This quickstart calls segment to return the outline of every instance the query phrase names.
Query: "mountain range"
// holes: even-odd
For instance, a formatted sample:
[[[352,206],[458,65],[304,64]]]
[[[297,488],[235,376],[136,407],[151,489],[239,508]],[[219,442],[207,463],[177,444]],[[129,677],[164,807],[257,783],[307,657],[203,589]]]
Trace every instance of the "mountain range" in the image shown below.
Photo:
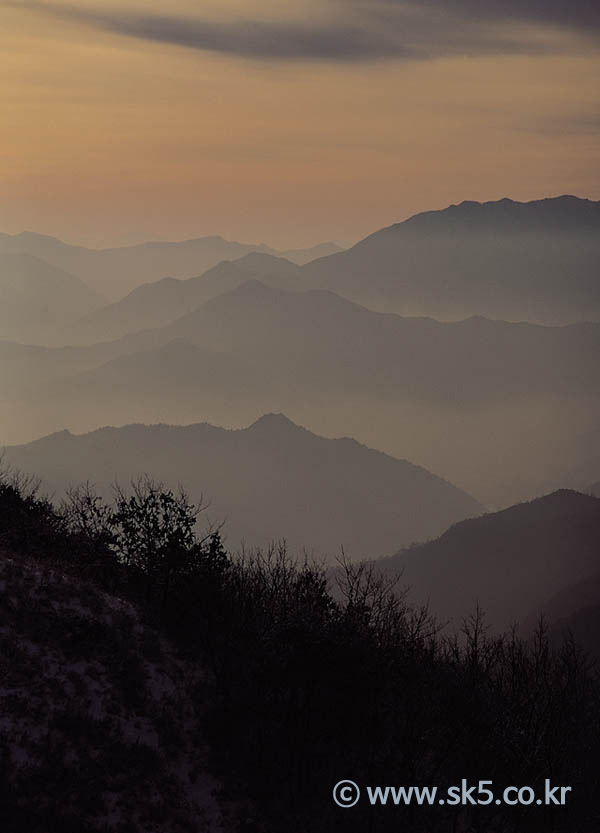
[[[600,270],[600,203],[570,195],[522,203],[506,199],[488,203],[467,202],[420,214],[370,235],[346,251],[331,243],[309,249],[278,252],[264,245],[254,246],[208,237],[173,243],[155,242],[113,249],[87,249],[38,234],[0,235],[0,253],[22,253],[33,255],[85,281],[112,303],[96,317],[75,322],[69,337],[91,341],[117,337],[129,331],[164,324],[205,301],[254,277],[275,287],[289,289],[328,289],[373,309],[452,320],[478,315],[509,320],[554,324],[600,319],[600,291],[597,277]],[[203,274],[220,263],[217,273]],[[262,255],[240,263],[248,255]]]
[[[370,235],[347,251],[314,261],[303,268],[307,283],[338,292],[371,308],[413,315],[425,314],[444,319],[479,315],[516,321],[524,320],[551,324],[600,319],[600,203],[571,196],[521,203],[506,199],[488,203],[466,202],[442,210],[423,213]]]
[[[16,253],[33,255],[80,278],[101,294],[113,300],[121,297],[139,285],[166,277],[189,278],[202,273],[221,261],[235,259],[256,251],[285,257],[298,263],[305,263],[314,258],[340,251],[340,247],[333,243],[324,243],[309,249],[300,249],[278,252],[263,244],[253,245],[230,241],[218,236],[204,237],[178,242],[157,241],[125,247],[94,249],[71,245],[52,237],[31,232],[24,232],[16,235],[0,234],[0,253]]]
[[[598,203],[570,196],[532,202],[466,203],[422,214],[376,233],[350,249],[298,265],[266,250],[229,249],[220,238],[96,251],[78,248],[37,235],[0,236],[0,257],[28,265],[34,279],[14,281],[4,269],[5,302],[0,347],[0,381],[3,393],[0,442],[14,444],[67,427],[79,433],[104,424],[207,421],[229,427],[250,423],[266,411],[283,411],[324,436],[346,434],[398,457],[414,459],[497,509],[562,487],[581,488],[597,479],[600,462],[599,323],[594,323],[598,289]],[[123,269],[134,288],[126,297],[107,305],[82,283],[78,268],[90,264],[116,285]],[[417,292],[420,305],[445,320],[386,311],[416,309],[410,298]],[[203,273],[201,259],[209,250],[216,257],[243,257],[219,262]],[[592,322],[541,326],[535,320],[566,321],[585,318]],[[532,318],[528,323],[489,318],[494,310],[514,319]],[[166,271],[196,276],[152,280]],[[56,258],[63,266],[51,266],[42,257]],[[363,307],[356,299],[372,303],[379,311]],[[28,247],[34,254],[14,253]]]
[[[57,329],[103,305],[105,300],[77,277],[30,254],[18,253],[0,253],[0,334],[3,339],[35,340],[52,337]]]
[[[286,538],[295,553],[305,548],[319,556],[335,557],[343,546],[350,557],[378,556],[393,551],[397,546],[437,535],[453,522],[483,512],[483,507],[469,495],[421,467],[368,448],[349,438],[332,440],[320,437],[298,426],[281,414],[268,414],[243,430],[226,430],[206,424],[185,426],[131,425],[120,428],[105,428],[80,436],[64,431],[20,447],[6,448],[3,463],[41,477],[44,486],[58,497],[67,486],[90,480],[90,474],[103,493],[117,479],[123,484],[146,472],[170,485],[184,484],[194,500],[208,502],[205,519],[216,524],[226,521],[225,532],[230,547],[265,545],[273,539]]]
[[[153,283],[144,283],[120,300],[104,306],[77,320],[64,330],[64,339],[70,343],[90,343],[118,338],[142,329],[166,326],[185,314],[193,311],[208,300],[237,288],[248,280],[257,279],[270,286],[291,290],[299,289],[302,285],[301,268],[284,258],[253,252],[235,261],[222,261],[198,277],[186,279],[165,278]]]
[[[428,315],[445,321],[477,315],[514,321],[560,324],[584,320],[600,321],[600,290],[597,277],[600,271],[600,203],[569,196],[526,203],[504,200],[484,204],[468,202],[439,211],[422,213],[367,237],[351,248],[298,266],[264,252],[244,256],[190,280],[162,281],[146,284],[128,296],[78,323],[69,333],[69,337],[87,341],[117,337],[130,331],[164,324],[201,303],[237,286],[252,276],[273,287],[284,289],[327,289],[373,309],[413,316]]]
[[[0,375],[7,400],[0,424],[3,443],[20,442],[67,426],[79,433],[107,423],[208,421],[227,426],[249,423],[267,410],[284,411],[296,420],[330,436],[346,433],[396,456],[412,457],[493,506],[506,505],[564,485],[575,488],[594,479],[600,466],[597,431],[600,397],[600,324],[581,324],[557,327],[502,322],[475,317],[457,323],[374,312],[327,291],[289,292],[251,280],[200,305],[171,323],[108,342],[79,347],[43,348],[0,342]]]
[[[591,607],[600,608],[600,595],[596,592],[599,581],[589,582],[597,574],[600,549],[600,499],[573,491],[561,490],[530,502],[516,505],[502,511],[463,521],[453,526],[436,540],[402,550],[392,557],[376,563],[385,572],[399,575],[403,584],[409,584],[411,600],[429,604],[439,617],[455,628],[480,605],[486,615],[486,622],[494,629],[506,629],[515,621],[532,631],[539,615],[545,614],[555,627]]]
[[[110,352],[115,357],[128,353],[154,350],[174,340],[184,340],[200,348],[231,353],[255,362],[261,371],[279,374],[281,384],[303,382],[311,388],[381,394],[432,402],[470,402],[538,391],[578,395],[599,395],[600,324],[587,323],[557,327],[495,321],[476,316],[459,322],[439,322],[430,318],[407,318],[395,314],[374,312],[328,291],[289,292],[252,280],[213,298],[165,326],[130,334],[108,344],[70,349],[91,361]]]

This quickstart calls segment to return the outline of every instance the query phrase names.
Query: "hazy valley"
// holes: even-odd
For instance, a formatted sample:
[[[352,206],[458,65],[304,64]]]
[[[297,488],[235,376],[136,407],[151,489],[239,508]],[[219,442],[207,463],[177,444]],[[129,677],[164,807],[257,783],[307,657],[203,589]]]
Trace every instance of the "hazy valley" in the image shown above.
[[[333,244],[284,252],[211,238],[94,250],[35,234],[0,235],[0,557],[0,588],[10,600],[1,620],[10,713],[0,733],[0,754],[16,763],[4,800],[19,833],[50,817],[57,830],[122,830],[189,831],[200,817],[203,830],[227,833],[300,830],[320,807],[321,832],[338,828],[332,804],[300,802],[293,812],[275,799],[286,771],[298,797],[317,776],[328,782],[350,755],[359,771],[372,740],[394,737],[402,753],[381,751],[381,767],[399,778],[437,778],[450,754],[466,773],[476,766],[482,725],[493,754],[495,778],[530,777],[529,755],[540,772],[548,761],[581,790],[581,818],[589,819],[592,786],[578,768],[583,745],[597,743],[590,721],[597,684],[591,658],[600,656],[600,499],[600,203],[569,197],[531,202],[460,203],[383,229],[344,251]],[[97,796],[86,773],[63,782],[83,803],[33,809],[21,798],[26,778],[54,783],[47,750],[58,747],[102,779]],[[432,814],[405,829],[444,832],[458,817]],[[346,727],[358,704],[374,733],[347,738]],[[142,773],[150,773],[158,800],[147,802],[138,790]],[[110,770],[111,755],[130,762],[132,776]],[[292,775],[281,756],[288,745],[300,756]],[[523,713],[533,726],[553,724],[541,743],[536,729],[523,729]],[[325,744],[328,753],[315,768],[313,754]],[[358,813],[352,831],[372,821]],[[326,701],[335,696],[336,718]]]

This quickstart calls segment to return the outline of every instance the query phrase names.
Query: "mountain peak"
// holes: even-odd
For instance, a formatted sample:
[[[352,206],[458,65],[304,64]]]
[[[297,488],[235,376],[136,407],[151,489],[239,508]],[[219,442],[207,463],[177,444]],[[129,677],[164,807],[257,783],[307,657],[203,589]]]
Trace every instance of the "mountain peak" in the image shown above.
[[[237,295],[251,297],[265,297],[275,295],[279,291],[271,287],[256,278],[251,278],[237,286],[227,294],[232,296]]]
[[[252,251],[233,261],[235,263],[239,265],[260,266],[278,266],[282,265],[288,268],[296,265],[284,257],[279,256],[263,251]]]
[[[279,430],[295,430],[293,431],[306,430],[297,425],[284,414],[280,412],[271,412],[263,415],[253,423],[245,430],[266,430],[270,431]]]
[[[364,239],[369,240],[380,234],[398,233],[410,229],[423,229],[455,230],[465,222],[470,233],[479,228],[491,227],[496,231],[500,228],[506,230],[535,231],[555,229],[565,231],[584,228],[597,228],[600,215],[600,202],[567,194],[522,202],[507,197],[483,202],[472,200],[465,200],[442,209],[426,211],[412,216],[406,220],[387,227]]]

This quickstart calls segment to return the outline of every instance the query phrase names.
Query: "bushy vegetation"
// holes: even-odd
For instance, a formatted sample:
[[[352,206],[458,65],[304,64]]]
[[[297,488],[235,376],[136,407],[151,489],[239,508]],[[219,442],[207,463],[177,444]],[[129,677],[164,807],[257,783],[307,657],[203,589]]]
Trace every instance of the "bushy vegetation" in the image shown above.
[[[460,637],[447,638],[427,610],[413,609],[394,583],[379,576],[372,567],[341,563],[335,574],[336,589],[322,566],[290,558],[284,546],[233,556],[225,552],[218,530],[198,536],[198,509],[183,492],[176,493],[146,478],[127,490],[116,488],[112,502],[101,500],[89,486],[71,492],[63,506],[57,510],[26,481],[5,477],[0,487],[0,545],[6,552],[47,561],[134,601],[181,647],[188,660],[210,670],[216,686],[208,714],[205,702],[197,704],[213,754],[212,769],[223,782],[229,799],[251,806],[245,831],[329,833],[333,831],[386,831],[502,833],[590,831],[598,826],[600,742],[598,680],[594,669],[572,640],[554,651],[542,623],[534,640],[489,634],[479,610],[466,622]],[[506,786],[530,786],[543,793],[544,778],[572,789],[565,807],[447,806],[369,807],[365,801],[348,811],[333,803],[332,786],[346,777],[361,785],[451,786],[491,779],[496,795]],[[111,760],[114,770],[130,765],[117,754]]]

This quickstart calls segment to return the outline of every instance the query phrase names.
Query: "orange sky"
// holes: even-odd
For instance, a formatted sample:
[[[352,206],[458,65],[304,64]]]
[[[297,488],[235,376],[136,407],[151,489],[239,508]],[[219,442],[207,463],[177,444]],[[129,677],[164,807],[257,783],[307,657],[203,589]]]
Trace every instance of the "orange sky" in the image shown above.
[[[600,199],[600,62],[595,40],[585,31],[534,20],[493,19],[464,38],[458,20],[427,18],[427,26],[397,27],[410,35],[408,58],[399,34],[388,42],[388,27],[352,0],[289,3],[285,19],[271,0],[210,2],[125,0],[117,4],[84,1],[70,3],[0,3],[0,172],[0,231],[34,230],[89,244],[125,243],[156,236],[175,239],[217,233],[230,238],[279,246],[307,245],[328,239],[350,242],[415,212],[466,199],[531,198],[568,193]],[[202,22],[198,44],[175,43],[188,20]],[[336,27],[352,25],[347,53],[339,55]],[[162,15],[157,23],[138,22],[139,15]],[[260,22],[274,25],[263,37]],[[320,31],[333,32],[322,44]]]

